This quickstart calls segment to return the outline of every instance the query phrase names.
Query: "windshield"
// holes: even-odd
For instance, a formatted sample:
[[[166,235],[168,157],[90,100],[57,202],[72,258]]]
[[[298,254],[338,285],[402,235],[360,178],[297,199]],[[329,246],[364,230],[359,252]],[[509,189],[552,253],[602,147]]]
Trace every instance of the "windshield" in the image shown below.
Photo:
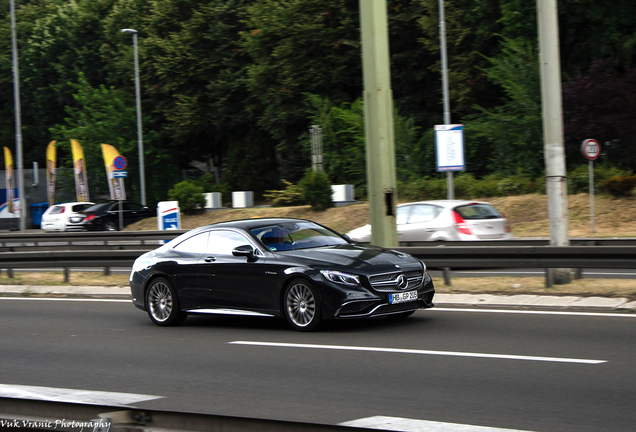
[[[266,226],[253,229],[251,231],[269,250],[273,252],[289,250],[294,250],[336,245],[349,244],[346,240],[334,232],[317,224],[310,222],[294,222],[292,223],[284,223]]]

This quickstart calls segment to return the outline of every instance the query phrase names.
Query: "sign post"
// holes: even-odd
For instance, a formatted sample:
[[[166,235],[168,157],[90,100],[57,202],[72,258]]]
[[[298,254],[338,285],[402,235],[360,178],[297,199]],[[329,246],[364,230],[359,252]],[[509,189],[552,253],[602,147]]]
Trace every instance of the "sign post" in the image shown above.
[[[127,170],[126,172],[127,164],[127,160],[124,156],[118,155],[113,160],[113,166],[115,170],[112,174],[114,178],[118,178],[119,185],[121,191],[123,188],[122,181],[121,179],[127,177]],[[119,231],[123,230],[123,214],[122,195],[120,192],[119,197]]]
[[[158,230],[177,230],[181,229],[179,201],[162,201],[157,204],[157,214]],[[163,241],[166,243],[169,241]]]
[[[581,152],[589,161],[589,185],[590,207],[590,211],[591,233],[595,232],[594,189],[594,180],[593,163],[600,155],[601,151],[601,147],[597,140],[593,139],[585,139],[581,145]]]
[[[444,125],[435,125],[436,150],[437,160],[437,171],[448,173],[448,192],[447,190],[448,199],[454,199],[454,194],[452,178],[452,171],[460,171],[465,170],[463,131],[463,124],[446,124]]]

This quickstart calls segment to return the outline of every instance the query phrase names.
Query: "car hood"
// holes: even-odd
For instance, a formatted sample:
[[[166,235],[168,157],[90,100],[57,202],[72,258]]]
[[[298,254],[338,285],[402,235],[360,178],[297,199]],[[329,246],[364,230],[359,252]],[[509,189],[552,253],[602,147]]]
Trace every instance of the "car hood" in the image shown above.
[[[422,268],[421,261],[409,255],[400,252],[373,246],[362,246],[347,244],[349,245],[341,245],[307,249],[285,251],[276,253],[278,258],[284,260],[288,259],[308,265],[312,265],[326,268],[345,267],[351,270],[358,270],[364,272],[395,271],[397,268],[406,269]]]

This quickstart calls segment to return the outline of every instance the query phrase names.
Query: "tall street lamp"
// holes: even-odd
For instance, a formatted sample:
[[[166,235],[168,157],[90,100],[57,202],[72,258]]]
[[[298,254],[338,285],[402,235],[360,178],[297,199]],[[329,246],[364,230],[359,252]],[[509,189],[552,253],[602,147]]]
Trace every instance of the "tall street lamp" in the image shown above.
[[[12,45],[12,55],[14,90],[15,122],[17,159],[18,185],[20,208],[20,232],[26,232],[26,203],[24,187],[23,156],[20,103],[19,82],[19,73],[17,49],[17,36],[15,14],[15,7],[14,0],[10,0],[11,29]]]
[[[142,133],[142,120],[141,107],[140,90],[139,67],[137,38],[138,32],[134,29],[122,29],[121,32],[126,33],[131,33],[133,36],[134,62],[135,83],[136,97],[137,124],[138,140],[139,163],[140,169],[141,204],[146,205],[145,179],[144,162],[143,136]]]

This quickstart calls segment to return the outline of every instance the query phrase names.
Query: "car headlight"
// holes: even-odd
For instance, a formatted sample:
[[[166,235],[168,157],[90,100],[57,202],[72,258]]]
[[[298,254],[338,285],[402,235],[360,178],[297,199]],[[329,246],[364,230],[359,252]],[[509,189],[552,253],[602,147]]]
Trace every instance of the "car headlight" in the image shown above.
[[[360,286],[360,281],[359,276],[347,273],[336,271],[325,270],[321,270],[321,272],[325,278],[332,282],[347,285]]]

